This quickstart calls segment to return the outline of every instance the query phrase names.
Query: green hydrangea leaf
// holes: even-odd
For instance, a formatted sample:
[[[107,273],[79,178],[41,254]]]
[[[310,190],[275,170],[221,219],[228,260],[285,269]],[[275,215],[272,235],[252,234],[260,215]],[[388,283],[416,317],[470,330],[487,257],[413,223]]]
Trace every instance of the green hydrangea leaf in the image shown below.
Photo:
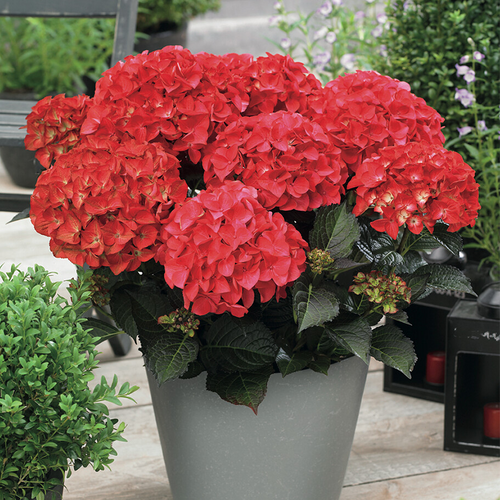
[[[414,349],[412,341],[402,333],[400,329],[393,325],[384,325],[373,330],[371,350],[371,355],[377,360],[382,362],[387,365],[400,371],[411,379],[411,373],[417,359]]]
[[[91,335],[96,338],[95,344],[97,345],[115,336],[120,333],[124,332],[115,326],[109,323],[99,319],[95,318],[86,318],[84,325],[85,329],[91,329],[90,332]]]
[[[427,277],[426,287],[432,291],[437,290],[447,290],[468,293],[476,296],[476,294],[472,288],[470,281],[464,274],[462,271],[455,267],[441,264],[430,264],[419,268],[413,273],[412,277],[425,276]]]
[[[144,356],[146,366],[151,370],[159,384],[182,376],[187,370],[190,363],[196,360],[199,350],[199,344],[196,339],[182,334],[164,332],[160,334],[140,334],[141,347],[140,349]]]
[[[207,390],[217,393],[223,400],[236,405],[243,405],[249,407],[257,416],[258,407],[263,400],[266,394],[268,381],[271,374],[272,370],[255,373],[248,373],[240,372],[225,374],[226,373],[208,374],[206,386]]]
[[[434,228],[432,238],[437,241],[439,245],[443,246],[456,256],[459,252],[463,250],[463,242],[461,237],[457,232],[448,232],[448,225],[441,223],[437,223]]]
[[[294,309],[297,319],[299,333],[311,327],[321,325],[335,318],[339,312],[339,302],[334,292],[325,286],[313,286],[313,278],[305,272],[295,283],[293,289],[293,303]]]
[[[204,337],[205,343],[200,352],[200,359],[210,373],[221,371],[229,373],[236,372],[254,372],[271,365],[275,360],[278,348],[274,340],[273,333],[262,322],[246,318],[236,318],[228,314],[224,314],[213,323]]]
[[[326,331],[332,340],[339,344],[343,348],[361,358],[364,362],[368,364],[370,355],[370,350],[372,334],[372,329],[366,320],[362,318],[357,318],[353,321],[345,324],[338,325],[333,323],[326,326]]]
[[[301,351],[294,353],[290,356],[282,349],[280,349],[276,358],[276,362],[281,373],[283,377],[284,377],[294,372],[299,371],[307,367],[312,360],[313,359],[313,355],[311,351]]]
[[[310,240],[311,248],[318,248],[327,251],[334,258],[345,258],[349,256],[355,243],[359,239],[360,233],[356,217],[347,210],[345,203],[338,205],[332,205],[320,208],[317,212],[313,229],[310,233]]]
[[[132,297],[127,292],[125,286],[116,290],[111,297],[110,302],[110,307],[113,317],[118,325],[134,339],[136,339],[139,332],[133,313],[132,304]]]

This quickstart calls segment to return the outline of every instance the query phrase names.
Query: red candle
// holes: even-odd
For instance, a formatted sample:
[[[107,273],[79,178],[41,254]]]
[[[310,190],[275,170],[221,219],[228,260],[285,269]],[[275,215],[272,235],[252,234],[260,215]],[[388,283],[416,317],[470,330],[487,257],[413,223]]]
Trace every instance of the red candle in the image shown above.
[[[500,402],[487,403],[489,404],[484,405],[483,412],[483,433],[485,437],[496,439],[500,439]]]
[[[438,385],[443,385],[445,378],[445,351],[434,351],[427,354],[426,377],[426,381],[431,384]]]

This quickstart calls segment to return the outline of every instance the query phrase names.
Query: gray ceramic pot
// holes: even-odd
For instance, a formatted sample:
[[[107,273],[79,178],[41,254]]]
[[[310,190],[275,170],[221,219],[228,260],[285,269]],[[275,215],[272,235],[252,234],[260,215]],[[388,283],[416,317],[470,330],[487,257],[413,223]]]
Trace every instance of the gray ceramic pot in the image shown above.
[[[260,406],[257,417],[249,408],[229,404],[205,389],[205,374],[190,380],[176,380],[168,382],[159,387],[151,373],[148,374],[154,409],[172,494],[174,500],[337,500],[340,496],[357,420],[367,372],[367,365],[358,358],[353,357],[331,366],[328,376],[308,370],[295,373],[283,378],[278,373],[271,377],[266,398]]]

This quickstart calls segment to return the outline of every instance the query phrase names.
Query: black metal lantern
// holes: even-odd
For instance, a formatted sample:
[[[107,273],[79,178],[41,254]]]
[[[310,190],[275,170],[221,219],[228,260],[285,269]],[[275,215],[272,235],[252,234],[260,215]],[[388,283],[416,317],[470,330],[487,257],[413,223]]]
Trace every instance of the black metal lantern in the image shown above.
[[[444,438],[444,450],[495,456],[500,456],[500,282],[490,283],[476,301],[468,300],[459,300],[448,316],[446,351],[445,409]]]

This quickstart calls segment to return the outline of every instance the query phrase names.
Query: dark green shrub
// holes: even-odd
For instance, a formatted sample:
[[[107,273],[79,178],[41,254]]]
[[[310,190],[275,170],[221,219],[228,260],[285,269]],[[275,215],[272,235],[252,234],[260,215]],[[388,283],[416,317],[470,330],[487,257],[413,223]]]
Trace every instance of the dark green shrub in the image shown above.
[[[74,284],[70,292],[74,303],[56,295],[59,283],[52,283],[48,272],[38,265],[24,273],[13,266],[10,272],[0,274],[0,499],[5,500],[19,500],[27,498],[42,498],[46,488],[58,483],[57,479],[45,480],[50,472],[58,471],[69,477],[71,470],[90,465],[98,472],[114,460],[110,457],[117,454],[112,445],[116,440],[125,441],[122,435],[125,425],[109,417],[105,401],[121,404],[118,398],[126,397],[137,389],[126,383],[117,391],[117,378],[109,386],[104,377],[92,391],[87,384],[94,378],[93,371],[97,365],[94,339],[85,328],[85,320],[78,317],[88,296],[85,285]]]

